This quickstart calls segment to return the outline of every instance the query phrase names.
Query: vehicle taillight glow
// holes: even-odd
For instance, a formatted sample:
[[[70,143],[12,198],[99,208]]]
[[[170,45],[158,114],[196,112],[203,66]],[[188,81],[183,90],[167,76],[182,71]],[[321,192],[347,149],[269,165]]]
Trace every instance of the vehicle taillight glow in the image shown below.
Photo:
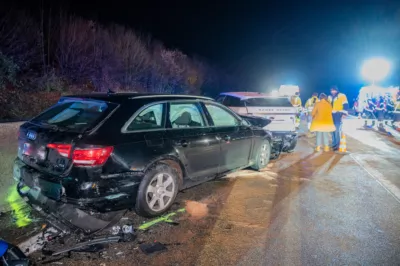
[[[87,166],[95,166],[104,164],[107,160],[113,151],[113,147],[112,146],[108,147],[97,148],[81,149],[74,149],[72,157],[74,165]]]
[[[60,155],[64,157],[69,158],[71,153],[71,148],[73,147],[69,144],[59,144],[49,143],[51,144],[47,144],[47,148],[52,149],[53,149],[57,150]]]

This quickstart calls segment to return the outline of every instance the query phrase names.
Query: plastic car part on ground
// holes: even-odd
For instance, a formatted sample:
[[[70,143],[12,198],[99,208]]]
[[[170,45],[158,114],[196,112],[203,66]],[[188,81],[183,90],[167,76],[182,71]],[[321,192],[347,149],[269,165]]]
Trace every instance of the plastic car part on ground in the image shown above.
[[[120,241],[121,240],[121,236],[110,236],[106,237],[101,237],[89,240],[89,241],[82,242],[72,247],[67,248],[53,252],[52,255],[55,256],[71,251],[76,250],[78,250],[85,247],[90,246],[106,243],[115,243]]]
[[[158,252],[163,252],[167,250],[166,246],[163,244],[159,242],[155,242],[155,243],[146,244],[142,244],[139,246],[142,251],[143,252],[147,255],[149,255]]]
[[[57,236],[61,233],[54,228],[52,227],[47,227],[47,225],[43,227],[42,231],[24,242],[19,244],[18,246],[24,253],[24,254],[28,255],[38,250],[42,249],[47,242]]]
[[[116,225],[111,228],[110,231],[113,236],[100,237],[76,244],[76,245],[56,251],[52,252],[47,252],[53,256],[57,256],[68,252],[75,251],[92,252],[87,248],[93,247],[100,244],[110,243],[114,243],[122,241],[132,241],[135,237],[125,237],[128,236],[134,236],[134,231],[133,226],[129,224],[126,224],[122,226]],[[185,208],[181,208],[174,212],[168,214],[156,219],[141,225],[139,229],[143,231],[160,222],[175,223],[171,218],[179,213],[185,212]],[[151,244],[146,246],[141,246],[141,249],[147,254],[161,251],[166,250],[165,246],[159,242],[157,245]],[[92,251],[94,252],[98,250]]]
[[[172,217],[179,213],[182,213],[186,211],[185,208],[180,208],[182,209],[178,209],[176,212],[173,212],[155,219],[146,223],[145,223],[138,227],[139,230],[146,230],[150,228],[152,226],[160,222],[174,223],[174,221],[170,219]]]

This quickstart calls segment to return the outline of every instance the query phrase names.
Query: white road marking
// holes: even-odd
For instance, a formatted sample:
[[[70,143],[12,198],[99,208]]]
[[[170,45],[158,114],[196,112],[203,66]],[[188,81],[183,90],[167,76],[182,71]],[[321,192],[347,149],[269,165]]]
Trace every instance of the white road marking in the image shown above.
[[[360,160],[356,158],[353,154],[350,154],[350,157],[366,172],[381,186],[391,195],[393,196],[396,201],[400,203],[400,189],[396,186],[394,185],[388,180],[378,171],[367,166],[364,166]]]
[[[400,203],[400,189],[388,180],[378,171],[368,166],[363,165],[363,164],[360,160],[356,158],[356,155],[350,154],[350,157],[366,172],[381,186],[391,195],[395,198],[396,201]],[[393,148],[388,146],[386,150],[385,148],[382,144],[388,145],[380,141],[378,146],[381,150],[388,151]],[[307,139],[304,140],[309,143],[312,147],[314,145]],[[354,138],[360,141],[360,138],[355,137],[357,136],[351,136]],[[371,141],[367,143],[372,146]],[[348,131],[345,133],[347,134],[350,132]]]

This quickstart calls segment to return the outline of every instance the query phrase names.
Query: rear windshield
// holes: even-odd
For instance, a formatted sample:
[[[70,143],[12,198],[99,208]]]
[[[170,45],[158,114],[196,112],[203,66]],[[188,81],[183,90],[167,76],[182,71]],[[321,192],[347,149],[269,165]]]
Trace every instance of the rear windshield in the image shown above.
[[[105,118],[117,105],[101,101],[89,100],[68,99],[64,100],[62,99],[60,102],[30,121],[46,126],[58,128],[62,130],[77,132],[82,132],[92,128]]]
[[[283,97],[281,98],[250,98],[245,100],[246,106],[259,107],[270,107],[268,106],[275,107],[292,107],[292,105],[289,100],[288,98]]]

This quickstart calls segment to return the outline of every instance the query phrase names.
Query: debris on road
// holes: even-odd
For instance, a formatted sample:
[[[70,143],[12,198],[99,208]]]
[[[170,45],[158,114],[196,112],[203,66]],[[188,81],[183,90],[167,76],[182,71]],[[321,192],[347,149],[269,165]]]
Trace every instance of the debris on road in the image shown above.
[[[47,242],[55,238],[55,237],[60,235],[60,234],[55,228],[51,227],[44,227],[44,230],[41,232],[32,237],[26,241],[18,245],[18,246],[24,253],[24,254],[28,255],[38,250],[42,249]]]
[[[122,232],[125,234],[131,234],[135,231],[134,230],[132,225],[124,225],[122,228]]]
[[[148,229],[152,226],[158,223],[162,222],[166,222],[172,224],[176,223],[172,220],[170,218],[178,214],[178,213],[182,213],[186,211],[186,209],[184,208],[180,208],[182,209],[179,209],[175,212],[173,212],[155,219],[146,223],[142,224],[138,229],[143,231]]]
[[[146,244],[142,244],[139,246],[142,251],[143,252],[147,255],[153,254],[156,253],[165,252],[167,249],[165,245],[159,242],[153,242],[155,243]]]
[[[71,251],[73,251],[81,249],[87,246],[92,246],[100,244],[111,243],[115,243],[120,241],[122,237],[118,236],[110,236],[108,237],[103,237],[95,238],[91,240],[83,242],[80,243],[74,246],[59,250],[52,253],[53,256],[55,256]]]
[[[121,231],[121,227],[119,226],[113,226],[111,229],[111,234],[114,235],[118,235]]]

